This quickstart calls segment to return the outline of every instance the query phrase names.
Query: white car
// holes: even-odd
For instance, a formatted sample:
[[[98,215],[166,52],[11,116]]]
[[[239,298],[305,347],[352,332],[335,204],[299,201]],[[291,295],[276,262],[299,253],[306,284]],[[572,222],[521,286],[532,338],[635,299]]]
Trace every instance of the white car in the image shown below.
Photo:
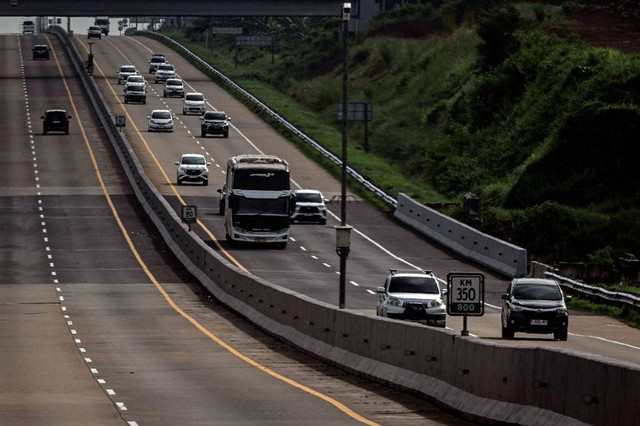
[[[193,92],[191,93],[186,93],[184,98],[183,109],[183,115],[186,115],[188,113],[196,113],[202,115],[205,113],[205,104],[206,100],[202,93]]]
[[[207,163],[204,156],[199,154],[183,154],[180,159],[180,160],[175,163],[178,167],[177,172],[177,184],[180,185],[186,181],[191,181],[202,182],[206,187],[208,184],[209,171],[208,166],[212,163]]]
[[[35,24],[34,22],[30,20],[27,20],[23,22],[22,27],[23,34],[29,33],[34,34],[35,34]]]
[[[325,199],[320,191],[311,189],[302,189],[294,191],[295,208],[291,216],[291,221],[309,221],[318,222],[322,224],[326,224],[326,207],[325,203],[327,200]]]
[[[125,89],[130,86],[140,86],[145,88],[146,91],[146,81],[143,76],[139,75],[131,75],[126,79],[125,84]]]
[[[101,39],[102,33],[102,31],[100,27],[95,26],[91,26],[88,28],[87,37],[88,39],[95,38]]]
[[[118,84],[122,84],[128,80],[126,79],[130,76],[139,74],[135,66],[129,65],[122,65],[119,70],[118,75]]]
[[[171,78],[166,80],[164,87],[163,94],[164,97],[171,97],[175,96],[180,97],[184,97],[185,92],[184,89],[184,82],[180,79]]]
[[[163,54],[153,54],[149,61],[149,73],[155,73],[159,65],[163,64],[167,62]]]
[[[421,271],[417,270],[401,271],[391,269],[383,287],[377,287],[379,298],[376,310],[377,315],[390,318],[417,321],[440,327],[446,327],[446,308],[443,297],[446,292],[441,291],[437,278],[431,271]]]
[[[163,63],[158,66],[156,70],[154,80],[155,78],[155,83],[165,82],[167,79],[176,77],[176,71],[173,65],[167,63]]]
[[[153,110],[150,116],[146,117],[149,119],[148,130],[149,132],[156,131],[162,131],[173,132],[173,116],[169,110]]]

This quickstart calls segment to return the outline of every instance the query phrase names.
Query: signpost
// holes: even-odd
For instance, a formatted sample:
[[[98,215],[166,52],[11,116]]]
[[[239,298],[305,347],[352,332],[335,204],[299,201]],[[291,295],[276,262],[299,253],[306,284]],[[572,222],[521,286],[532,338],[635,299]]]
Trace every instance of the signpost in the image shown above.
[[[275,37],[271,35],[263,36],[247,36],[238,35],[235,37],[236,53],[237,56],[237,46],[244,46],[271,47],[272,59],[272,64],[274,63],[275,45]]]
[[[363,147],[365,152],[368,152],[368,132],[367,123],[372,120],[372,104],[364,102],[349,102],[347,105],[347,113],[346,117],[347,121],[360,121],[364,122],[364,143]],[[343,121],[343,105],[338,103],[338,121]]]
[[[463,329],[461,333],[462,336],[468,336],[467,321],[468,316],[484,316],[484,275],[480,273],[460,273],[452,272],[447,275],[447,314],[451,316],[463,316]]]
[[[126,126],[126,116],[122,115],[118,115],[116,116],[115,117],[115,124],[119,131],[121,131],[121,128]]]
[[[182,222],[187,224],[190,232],[191,230],[191,224],[197,222],[197,206],[191,205],[181,205],[181,218]]]

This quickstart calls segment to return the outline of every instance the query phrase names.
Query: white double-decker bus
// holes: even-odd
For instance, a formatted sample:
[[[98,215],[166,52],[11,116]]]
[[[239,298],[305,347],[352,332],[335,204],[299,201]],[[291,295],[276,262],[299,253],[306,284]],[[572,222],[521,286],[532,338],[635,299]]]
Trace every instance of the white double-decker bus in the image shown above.
[[[290,213],[292,206],[292,193],[290,187],[290,170],[287,162],[275,156],[265,155],[241,155],[228,158],[226,182],[223,188],[218,190],[220,194],[219,208],[221,214],[225,215],[225,230],[227,242],[244,242],[273,244],[280,248],[285,248],[289,238]]]

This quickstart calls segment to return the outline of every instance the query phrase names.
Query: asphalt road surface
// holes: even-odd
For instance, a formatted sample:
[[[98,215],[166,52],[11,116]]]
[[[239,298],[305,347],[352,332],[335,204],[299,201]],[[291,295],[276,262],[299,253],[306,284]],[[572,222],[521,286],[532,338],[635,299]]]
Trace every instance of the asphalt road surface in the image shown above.
[[[27,425],[89,425],[315,424],[463,424],[424,401],[357,379],[301,354],[267,336],[215,303],[170,253],[137,202],[61,47],[54,36],[0,36],[0,111],[5,111],[0,142],[0,210],[3,220],[0,249],[0,423]],[[42,134],[40,115],[50,108],[63,108],[72,116],[69,134]],[[49,42],[55,54],[50,61],[32,61],[31,46]]]

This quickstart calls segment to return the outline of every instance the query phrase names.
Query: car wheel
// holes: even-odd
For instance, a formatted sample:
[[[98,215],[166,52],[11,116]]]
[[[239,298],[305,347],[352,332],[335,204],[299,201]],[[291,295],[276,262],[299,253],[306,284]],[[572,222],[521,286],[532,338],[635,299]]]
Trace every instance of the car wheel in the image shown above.
[[[224,202],[220,202],[219,205],[219,213],[220,215],[224,215],[225,210],[225,206]]]
[[[43,135],[47,135],[47,130],[45,129],[43,129]]]
[[[203,181],[203,185],[206,186],[208,186],[208,180],[204,180],[206,181]]]
[[[224,138],[228,138],[228,132],[225,132],[223,135]]]
[[[125,105],[126,104],[128,103],[128,99],[126,97],[124,100]]]
[[[514,339],[514,332],[510,327],[504,328],[503,326],[502,331],[502,338],[505,339],[511,340]]]
[[[67,128],[65,131],[65,135],[68,135],[69,134],[69,130]]]
[[[144,99],[142,103],[145,104],[146,104],[146,98],[145,101]]]
[[[566,328],[564,328],[554,332],[554,339],[562,341],[567,341],[568,337],[568,329]]]
[[[323,221],[322,219],[319,223],[322,225],[326,225],[327,222],[325,218]]]
[[[177,179],[177,185],[182,185],[182,183],[183,183],[181,179]]]

